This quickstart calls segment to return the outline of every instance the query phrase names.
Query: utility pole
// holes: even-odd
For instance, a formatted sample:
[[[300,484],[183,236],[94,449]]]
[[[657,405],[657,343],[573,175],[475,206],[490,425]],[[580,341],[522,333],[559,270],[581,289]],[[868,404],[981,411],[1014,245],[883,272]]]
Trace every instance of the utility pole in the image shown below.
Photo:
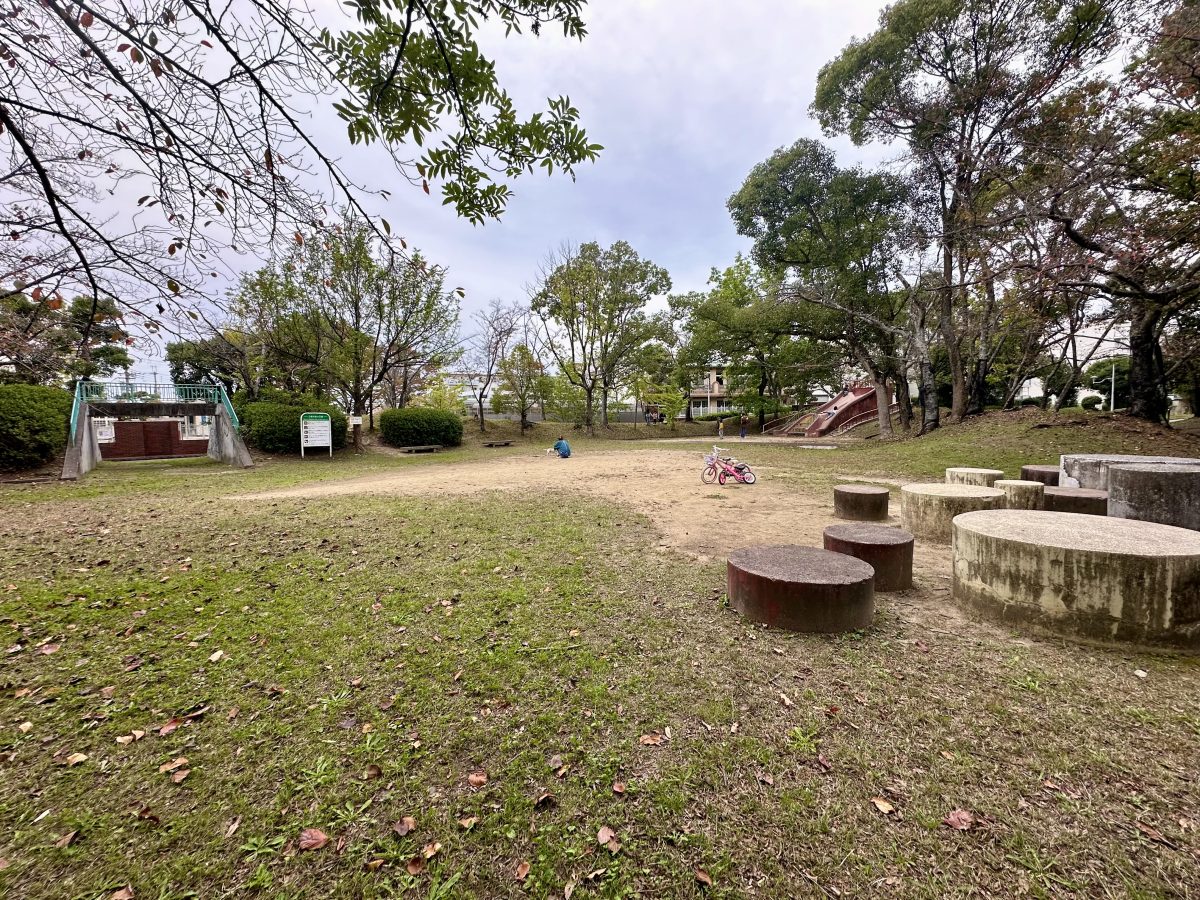
[[[1115,383],[1116,371],[1115,356],[1113,362],[1111,379],[1110,384],[1110,396],[1109,413],[1115,413]]]

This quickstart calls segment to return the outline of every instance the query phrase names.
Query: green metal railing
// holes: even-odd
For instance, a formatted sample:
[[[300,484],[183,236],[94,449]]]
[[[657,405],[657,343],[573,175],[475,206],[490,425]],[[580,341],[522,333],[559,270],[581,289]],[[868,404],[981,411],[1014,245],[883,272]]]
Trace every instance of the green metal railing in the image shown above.
[[[81,406],[86,403],[192,403],[221,404],[225,409],[235,430],[241,425],[222,384],[193,384],[80,381],[76,383],[75,395],[70,420],[70,442],[75,445]]]

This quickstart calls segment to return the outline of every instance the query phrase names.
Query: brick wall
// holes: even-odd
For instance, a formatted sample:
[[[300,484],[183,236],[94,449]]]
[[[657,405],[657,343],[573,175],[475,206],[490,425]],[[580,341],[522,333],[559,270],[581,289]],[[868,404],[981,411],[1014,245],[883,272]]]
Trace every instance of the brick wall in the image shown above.
[[[102,459],[142,459],[205,455],[208,447],[208,439],[185,439],[181,437],[179,421],[116,421],[114,425],[114,441],[100,445]]]

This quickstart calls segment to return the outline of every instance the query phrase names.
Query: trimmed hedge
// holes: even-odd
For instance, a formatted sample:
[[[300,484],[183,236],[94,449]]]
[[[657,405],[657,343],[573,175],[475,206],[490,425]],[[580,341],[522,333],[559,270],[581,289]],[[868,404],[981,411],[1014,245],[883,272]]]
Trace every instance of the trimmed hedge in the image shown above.
[[[17,470],[33,468],[47,461],[66,446],[69,435],[69,424],[73,400],[72,394],[59,388],[24,384],[0,384],[0,470]]]
[[[1089,395],[1080,402],[1080,406],[1087,411],[1094,411],[1105,402],[1101,397],[1094,395]]]
[[[704,414],[697,416],[693,416],[693,421],[698,422],[713,422],[722,419],[738,419],[743,413],[735,411],[724,411]]]
[[[379,429],[384,442],[399,447],[428,445],[457,446],[461,444],[463,432],[463,418],[452,411],[420,407],[408,407],[383,411],[378,418]]]
[[[241,424],[241,434],[247,443],[265,453],[299,453],[301,448],[300,415],[306,412],[324,412],[330,415],[334,450],[345,447],[349,420],[341,411],[326,402],[311,396],[272,391],[266,399],[235,404]]]

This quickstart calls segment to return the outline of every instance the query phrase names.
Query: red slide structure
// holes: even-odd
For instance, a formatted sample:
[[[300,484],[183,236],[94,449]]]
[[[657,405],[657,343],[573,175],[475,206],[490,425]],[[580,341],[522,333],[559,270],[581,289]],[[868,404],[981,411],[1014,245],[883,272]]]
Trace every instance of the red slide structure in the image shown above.
[[[859,419],[877,412],[877,402],[873,385],[856,384],[845,388],[834,397],[816,409],[795,417],[776,433],[785,434],[795,434],[801,432],[808,437],[821,437],[837,431],[840,427],[854,419]]]

